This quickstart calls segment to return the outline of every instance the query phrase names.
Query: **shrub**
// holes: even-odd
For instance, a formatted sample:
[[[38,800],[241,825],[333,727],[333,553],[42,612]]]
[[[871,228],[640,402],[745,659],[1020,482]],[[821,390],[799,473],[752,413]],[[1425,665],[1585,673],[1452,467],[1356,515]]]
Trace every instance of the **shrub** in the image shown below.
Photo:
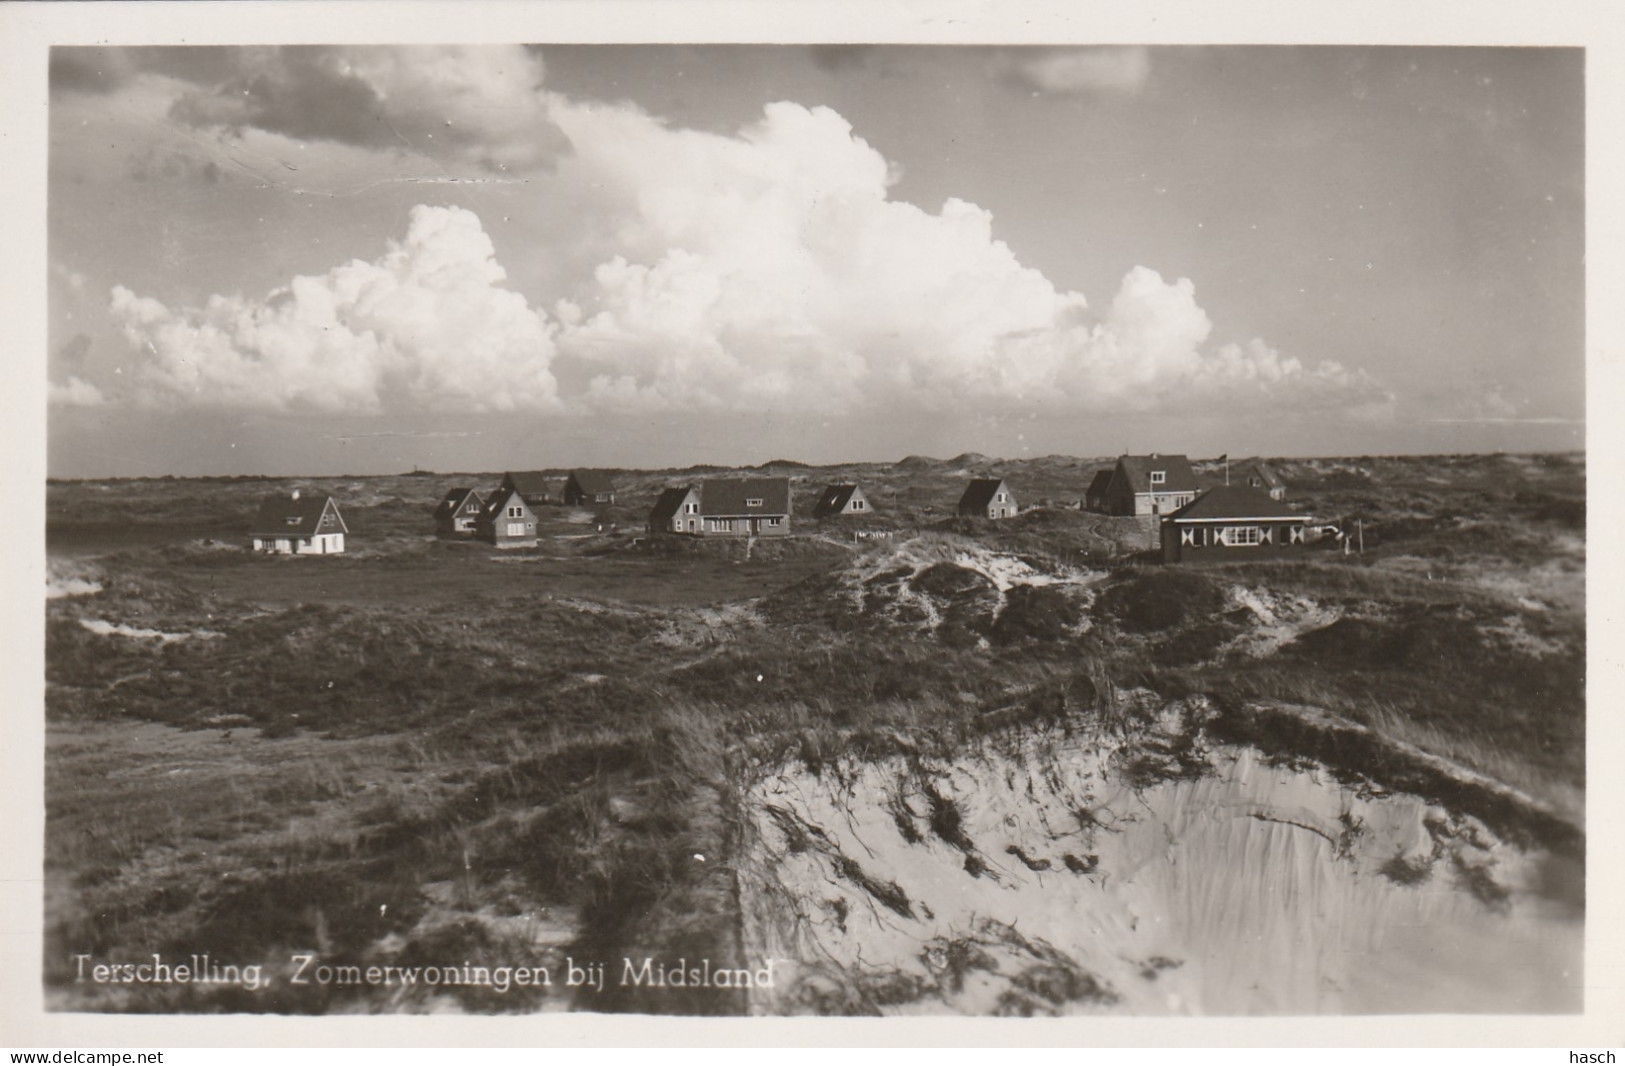
[[[1224,606],[1224,592],[1212,579],[1194,571],[1174,568],[1155,568],[1120,575],[1106,587],[1096,601],[1096,613],[1114,620],[1126,631],[1141,633],[1163,632],[1189,621],[1217,614]]]

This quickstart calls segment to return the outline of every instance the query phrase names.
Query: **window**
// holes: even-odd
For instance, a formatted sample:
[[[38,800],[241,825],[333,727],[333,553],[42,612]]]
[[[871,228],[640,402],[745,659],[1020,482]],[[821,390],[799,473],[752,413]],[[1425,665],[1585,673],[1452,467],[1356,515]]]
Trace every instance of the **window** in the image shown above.
[[[1261,544],[1264,540],[1263,532],[1258,526],[1247,526],[1245,527],[1226,527],[1220,530],[1219,535],[1220,542],[1227,546],[1251,546]]]
[[[1183,546],[1197,546],[1197,529],[1188,527],[1180,529],[1180,544]]]
[[[781,525],[781,519],[778,517],[770,517],[766,519],[768,527],[777,527]]]
[[[759,507],[763,506],[764,500],[761,498],[748,498],[745,502],[747,507]]]
[[[1150,483],[1153,485],[1161,485],[1166,483],[1166,472],[1161,470],[1150,471]]]
[[[1003,504],[1006,500],[1007,493],[999,492],[996,497],[996,501]]]
[[[1301,544],[1305,542],[1305,530],[1303,526],[1299,525],[1289,526],[1289,544]]]
[[[289,526],[298,526],[301,522],[301,518],[297,516],[292,516],[285,518],[285,524]]]
[[[521,537],[525,535],[526,529],[525,523],[519,522],[509,522],[506,527],[508,536],[513,537]]]
[[[685,503],[685,513],[690,514],[697,514],[699,511],[699,504],[694,502]]]
[[[865,501],[861,499],[853,500],[852,506],[854,510],[863,510],[865,506]]]
[[[507,510],[507,518],[523,518],[523,508],[519,506],[510,506]]]

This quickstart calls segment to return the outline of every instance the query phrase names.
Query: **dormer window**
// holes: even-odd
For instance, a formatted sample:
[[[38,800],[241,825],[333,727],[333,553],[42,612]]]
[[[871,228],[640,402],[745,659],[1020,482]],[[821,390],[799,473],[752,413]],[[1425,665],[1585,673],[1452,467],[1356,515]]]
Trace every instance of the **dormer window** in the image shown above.
[[[747,507],[760,507],[764,505],[764,498],[747,498],[745,502]]]
[[[297,526],[301,524],[301,517],[296,516],[285,517],[285,524],[289,526]]]
[[[1166,472],[1161,470],[1150,471],[1150,483],[1153,485],[1161,485],[1166,483]]]

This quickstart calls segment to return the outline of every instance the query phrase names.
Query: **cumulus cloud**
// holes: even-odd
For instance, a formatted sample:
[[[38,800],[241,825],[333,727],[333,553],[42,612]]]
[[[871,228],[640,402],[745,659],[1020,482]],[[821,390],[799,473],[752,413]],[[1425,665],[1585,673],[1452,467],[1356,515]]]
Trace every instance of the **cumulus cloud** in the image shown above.
[[[244,131],[251,128],[302,141],[326,141],[378,150],[392,150],[483,165],[492,169],[529,168],[550,161],[561,144],[547,121],[540,54],[518,47],[327,47],[296,47],[233,49],[230,76],[194,86],[176,97],[169,117],[188,126]]]
[[[1305,364],[1257,342],[1208,347],[1212,326],[1186,278],[1170,282],[1143,266],[1130,271],[1104,312],[1093,312],[1082,294],[1060,290],[995,237],[989,212],[952,198],[936,214],[888,197],[888,163],[832,110],[779,103],[734,137],[667,127],[635,110],[558,103],[553,114],[575,149],[565,174],[600,191],[617,250],[560,309],[560,355],[585,368],[590,403],[614,408],[744,408],[807,403],[882,409],[900,404],[942,409],[980,405],[1106,410],[1167,408],[1219,397],[1232,404],[1283,398],[1319,406],[1361,401],[1381,391],[1367,377],[1333,363]]]
[[[587,104],[547,94],[545,124],[570,142],[545,192],[572,206],[566,249],[536,248],[549,265],[551,318],[510,289],[479,218],[463,209],[417,207],[407,237],[374,262],[353,261],[319,276],[301,277],[261,299],[220,295],[198,308],[174,308],[119,286],[111,310],[130,342],[148,354],[134,378],[139,396],[278,410],[368,412],[404,410],[753,411],[820,406],[832,411],[940,410],[1159,411],[1272,404],[1348,410],[1388,395],[1361,371],[1281,354],[1260,340],[1218,343],[1191,281],[1136,266],[1100,309],[1023,263],[996,234],[990,212],[954,197],[933,211],[889,197],[897,171],[835,111],[777,102],[734,135],[673,127],[629,105]],[[326,71],[364,84],[371,93],[406,74],[371,54],[370,63]],[[330,65],[335,49],[300,60]]]
[[[1066,49],[1038,49],[1030,53],[1015,53],[1010,71],[1021,84],[1043,93],[1062,95],[1090,93],[1137,93],[1144,87],[1150,75],[1151,63],[1149,51],[1142,47],[1090,47]]]
[[[111,313],[129,341],[150,357],[137,374],[140,397],[156,403],[173,400],[271,410],[305,410],[322,412],[547,410],[557,406],[557,387],[550,365],[554,354],[551,324],[518,294],[501,286],[506,275],[477,216],[463,209],[420,206],[413,209],[407,235],[375,262],[353,261],[319,276],[300,276],[261,299],[214,295],[202,308],[173,309],[121,286],[112,290]]]

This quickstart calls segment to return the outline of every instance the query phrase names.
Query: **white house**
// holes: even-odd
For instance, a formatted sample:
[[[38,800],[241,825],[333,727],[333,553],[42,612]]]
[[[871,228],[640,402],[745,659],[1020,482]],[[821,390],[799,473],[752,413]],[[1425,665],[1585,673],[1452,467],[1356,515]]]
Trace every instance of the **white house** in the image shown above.
[[[262,501],[251,532],[253,551],[277,554],[340,554],[344,552],[347,528],[333,499],[326,495],[305,496],[295,489],[290,496],[272,496]]]

